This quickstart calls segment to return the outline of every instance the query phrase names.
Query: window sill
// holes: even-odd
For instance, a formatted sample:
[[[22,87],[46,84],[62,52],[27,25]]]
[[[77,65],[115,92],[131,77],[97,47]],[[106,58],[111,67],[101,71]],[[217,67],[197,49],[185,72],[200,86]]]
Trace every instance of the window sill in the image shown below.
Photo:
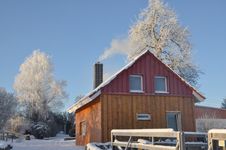
[[[131,93],[144,93],[144,91],[136,90],[130,90]]]
[[[169,94],[169,92],[167,91],[155,91],[155,93],[160,94]]]

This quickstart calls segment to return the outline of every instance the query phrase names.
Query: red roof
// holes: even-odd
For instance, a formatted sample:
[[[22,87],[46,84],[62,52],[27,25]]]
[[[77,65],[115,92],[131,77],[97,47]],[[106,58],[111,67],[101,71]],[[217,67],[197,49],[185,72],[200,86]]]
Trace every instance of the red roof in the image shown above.
[[[195,98],[197,102],[204,101],[205,97],[186,81],[182,78],[167,65],[165,64],[152,53],[148,50],[145,50],[144,52],[139,55],[131,61],[125,66],[115,74],[113,75],[89,93],[83,98],[77,102],[67,110],[71,112],[72,112],[93,100],[94,99],[102,93],[109,93],[113,92],[118,93],[129,93],[128,89],[128,75],[131,74],[136,73],[140,73],[147,74],[147,77],[148,76],[154,72],[157,73],[165,74],[171,78],[169,86],[170,94],[174,95],[179,93],[179,94],[184,96],[193,95]],[[146,90],[146,94],[154,92],[153,91],[153,87],[148,83],[151,83],[151,80],[148,80],[150,78],[147,78],[146,84],[147,84]],[[179,87],[175,89],[176,85],[179,85]],[[156,68],[156,63],[159,67],[160,68]],[[152,60],[152,63],[149,63],[150,60]],[[119,83],[124,83],[122,84]]]

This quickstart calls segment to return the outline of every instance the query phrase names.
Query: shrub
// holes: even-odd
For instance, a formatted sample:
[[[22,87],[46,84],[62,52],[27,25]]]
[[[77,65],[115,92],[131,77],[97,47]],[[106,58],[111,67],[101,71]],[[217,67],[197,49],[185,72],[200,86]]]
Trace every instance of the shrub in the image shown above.
[[[39,139],[43,139],[44,137],[48,137],[49,132],[49,128],[47,124],[43,122],[38,122],[34,124],[31,126],[31,133],[35,138]]]
[[[15,116],[11,118],[6,122],[4,129],[11,132],[18,133],[23,133],[28,129],[30,129],[31,125],[30,121],[29,121],[25,118],[21,116]]]
[[[72,127],[69,131],[69,136],[71,137],[75,137],[75,128]]]

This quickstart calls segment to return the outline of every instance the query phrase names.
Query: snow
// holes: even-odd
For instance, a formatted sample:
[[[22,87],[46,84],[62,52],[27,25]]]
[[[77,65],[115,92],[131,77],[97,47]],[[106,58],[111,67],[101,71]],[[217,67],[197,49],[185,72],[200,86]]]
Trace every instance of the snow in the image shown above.
[[[86,149],[82,146],[76,146],[75,144],[75,140],[70,140],[64,141],[64,138],[69,136],[63,134],[57,134],[57,136],[42,140],[34,139],[29,140],[19,139],[14,140],[14,142],[13,143],[9,143],[13,146],[13,150],[26,150],[24,149],[33,150],[63,150],[61,149],[68,150],[82,150]]]
[[[168,132],[166,133],[170,132],[174,132],[174,130],[170,128],[166,128],[168,129],[121,129],[119,130],[115,129],[110,132],[115,133],[129,133],[127,132],[131,133],[135,133],[133,134],[138,133],[143,133],[154,132],[154,133],[158,132],[156,133],[161,132]]]
[[[0,141],[0,148],[5,148],[7,145],[7,143],[2,141]]]
[[[137,141],[138,143],[147,144],[152,144],[152,142],[144,139],[138,139]]]
[[[204,136],[208,134],[205,132],[184,132],[185,135],[203,135]]]
[[[210,129],[208,133],[219,133],[226,134],[226,129],[211,129],[211,131]]]
[[[107,143],[91,143],[87,144],[87,150],[104,150],[102,149],[107,150],[112,150],[111,143],[109,142]],[[103,148],[100,148],[101,147]]]

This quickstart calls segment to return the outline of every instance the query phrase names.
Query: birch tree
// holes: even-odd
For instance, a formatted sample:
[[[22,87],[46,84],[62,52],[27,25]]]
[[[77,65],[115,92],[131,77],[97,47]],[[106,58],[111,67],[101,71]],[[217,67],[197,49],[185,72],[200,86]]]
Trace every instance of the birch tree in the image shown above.
[[[127,55],[128,60],[131,60],[143,51],[148,49],[172,69],[186,80],[193,85],[197,85],[197,81],[199,77],[200,71],[194,63],[192,59],[192,48],[189,37],[189,33],[188,29],[180,24],[178,20],[175,12],[160,0],[149,0],[149,4],[147,8],[141,11],[137,20],[130,28],[128,33],[128,37],[121,39],[113,39],[110,48],[106,49],[104,53],[99,59],[104,59],[113,54],[118,53],[122,53]]]
[[[15,109],[17,104],[17,100],[16,99],[12,93],[8,93],[4,88],[0,88],[0,129],[4,126],[7,120],[10,119],[11,116],[15,113]]]
[[[20,67],[19,72],[15,79],[14,88],[16,92],[16,95],[27,117],[34,121],[45,120],[48,116],[50,111],[56,111],[60,109],[63,105],[63,101],[66,97],[66,93],[64,89],[66,82],[64,81],[54,79],[53,69],[53,65],[49,56],[46,54],[37,50],[32,53],[32,55],[28,57]]]

